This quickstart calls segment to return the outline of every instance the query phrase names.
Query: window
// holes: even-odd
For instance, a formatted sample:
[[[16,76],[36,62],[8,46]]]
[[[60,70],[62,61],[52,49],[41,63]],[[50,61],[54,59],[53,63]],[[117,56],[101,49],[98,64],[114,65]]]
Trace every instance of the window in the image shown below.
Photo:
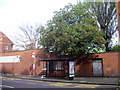
[[[46,71],[46,62],[43,62],[43,67],[42,65],[44,71],[45,69]]]
[[[8,52],[8,46],[6,44],[4,47],[4,52]]]
[[[62,70],[63,68],[63,62],[59,61],[57,61],[55,67],[56,70]]]
[[[2,37],[0,37],[0,41],[2,41]]]

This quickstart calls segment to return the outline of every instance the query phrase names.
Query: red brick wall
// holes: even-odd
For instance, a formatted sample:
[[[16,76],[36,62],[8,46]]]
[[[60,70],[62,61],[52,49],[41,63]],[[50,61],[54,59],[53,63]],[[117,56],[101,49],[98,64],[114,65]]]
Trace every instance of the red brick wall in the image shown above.
[[[118,67],[119,77],[120,75],[120,52],[118,55]]]
[[[118,57],[119,53],[115,52],[117,53],[112,52],[114,53],[110,52],[112,53],[107,53],[95,54],[100,56],[99,57],[99,58],[103,58],[103,70],[104,74],[103,72],[104,76],[117,76],[120,74],[118,73],[119,71],[118,72],[119,68],[118,66],[119,60],[118,62],[119,58]]]
[[[54,55],[52,55],[48,53],[46,53],[42,50],[29,50],[27,51],[21,51],[15,52],[3,53],[3,56],[11,56],[20,55],[21,59],[20,57],[20,62],[16,63],[12,64],[14,63],[3,63],[2,66],[2,70],[8,73],[21,74],[28,75],[32,75],[33,73],[33,71],[32,66],[34,58],[33,60],[32,56],[32,52],[35,52],[37,57],[36,60],[41,59],[48,59],[49,57],[49,59],[54,57],[55,59]],[[36,67],[36,75],[38,75],[42,73],[42,62],[37,62]]]
[[[93,75],[92,71],[93,73],[92,66],[92,59],[98,58],[102,58],[103,64],[103,76],[106,76],[104,77],[109,76],[120,76],[120,66],[117,64],[120,62],[118,57],[120,57],[120,53],[116,52],[111,52],[109,53],[105,53],[93,54],[92,57],[85,61],[79,64],[76,64],[75,67],[75,72],[76,76],[93,76]]]
[[[75,68],[75,76],[88,76],[86,77],[92,76],[92,64],[90,63],[81,63],[80,65],[76,65]]]
[[[103,75],[106,76],[119,76],[120,74],[120,73],[118,73],[120,69],[120,67],[118,67],[119,60],[118,56],[120,56],[119,53],[113,52],[115,53],[110,52],[112,53],[102,53],[90,55],[90,57],[85,60],[81,61],[83,60],[79,61],[82,63],[75,62],[75,76],[93,76],[92,63],[92,59],[97,58],[102,58],[103,64]],[[9,56],[20,55],[21,57],[21,62],[12,64],[10,63],[2,64],[2,70],[9,73],[19,74],[23,74],[32,75],[33,73],[32,65],[33,63],[32,52],[35,52],[36,54],[36,60],[41,59],[52,59],[59,58],[53,55],[54,54],[47,53],[42,50],[29,50],[27,51],[21,51],[15,52],[3,53],[3,56]],[[36,67],[36,75],[41,75],[42,73],[42,63],[44,62],[37,62]],[[77,57],[78,59],[81,57]]]

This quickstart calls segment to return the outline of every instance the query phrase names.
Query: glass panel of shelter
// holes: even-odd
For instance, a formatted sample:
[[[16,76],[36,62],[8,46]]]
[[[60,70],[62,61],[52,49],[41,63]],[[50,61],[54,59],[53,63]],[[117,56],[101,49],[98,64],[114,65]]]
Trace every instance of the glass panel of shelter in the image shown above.
[[[44,77],[45,75],[46,77],[47,66],[47,62],[45,61],[43,61],[42,69]]]
[[[45,61],[43,64],[43,71],[44,73],[43,74],[48,77],[53,77],[60,76],[64,74],[64,61]],[[45,70],[45,68],[46,68],[46,69]],[[46,72],[46,73],[45,74],[45,72]]]

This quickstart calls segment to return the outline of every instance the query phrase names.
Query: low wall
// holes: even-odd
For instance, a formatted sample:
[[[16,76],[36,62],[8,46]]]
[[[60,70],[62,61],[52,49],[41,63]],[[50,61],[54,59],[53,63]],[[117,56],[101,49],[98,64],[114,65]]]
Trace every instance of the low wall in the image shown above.
[[[17,74],[32,75],[33,75],[33,68],[34,58],[32,58],[32,52],[35,52],[36,56],[36,60],[41,59],[45,59],[49,58],[47,59],[54,58],[56,57],[52,54],[48,53],[47,53],[42,50],[29,50],[25,51],[21,51],[15,52],[3,53],[2,56],[9,56],[20,55],[20,62],[16,63],[1,63],[2,67],[1,68],[2,71],[6,73]],[[36,62],[36,70],[35,75],[39,75],[42,74],[42,67],[43,63],[42,65],[43,62]]]
[[[93,70],[92,63],[93,59],[101,58],[102,59],[103,69],[103,76],[105,77],[112,76],[112,77],[116,76],[120,76],[120,60],[119,62],[120,58],[119,60],[120,56],[120,53],[116,52],[107,52],[109,53],[104,53],[92,54],[85,60],[82,61],[82,59],[80,59],[80,62],[76,64],[75,65],[75,72],[76,76],[93,76]],[[76,58],[79,59],[79,57]]]
[[[89,58],[81,58],[81,56],[77,56],[76,58],[75,65],[75,76],[83,76],[92,77],[93,75],[93,70],[92,63],[93,59],[97,58],[101,58],[103,62],[102,61],[103,65],[103,76],[107,77],[108,76],[120,76],[120,60],[119,62],[120,53],[114,52],[110,52],[108,53],[104,53],[92,54],[87,57]],[[36,60],[43,59],[52,59],[59,58],[57,57],[53,54],[44,52],[43,50],[28,50],[26,51],[19,51],[15,52],[3,53],[2,56],[11,56],[20,55],[20,62],[14,63],[1,63],[2,67],[0,67],[0,69],[2,72],[14,74],[20,74],[29,75],[33,75],[33,67],[34,59],[32,57],[32,52],[35,52],[36,54]],[[41,61],[37,62],[36,61],[36,66],[35,75],[42,75],[42,71],[43,67],[42,69],[43,62],[39,62]]]

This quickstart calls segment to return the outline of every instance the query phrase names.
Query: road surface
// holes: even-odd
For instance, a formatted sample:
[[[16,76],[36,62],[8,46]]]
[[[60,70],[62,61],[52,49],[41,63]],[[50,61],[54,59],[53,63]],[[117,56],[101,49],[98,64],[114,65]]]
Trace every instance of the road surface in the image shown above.
[[[55,82],[42,81],[32,80],[23,79],[15,78],[1,77],[0,77],[2,80],[2,85],[0,87],[5,88],[98,88],[96,89],[105,88],[110,88],[114,90],[118,90],[119,86],[115,85],[100,85],[88,84],[84,84],[70,83]]]

